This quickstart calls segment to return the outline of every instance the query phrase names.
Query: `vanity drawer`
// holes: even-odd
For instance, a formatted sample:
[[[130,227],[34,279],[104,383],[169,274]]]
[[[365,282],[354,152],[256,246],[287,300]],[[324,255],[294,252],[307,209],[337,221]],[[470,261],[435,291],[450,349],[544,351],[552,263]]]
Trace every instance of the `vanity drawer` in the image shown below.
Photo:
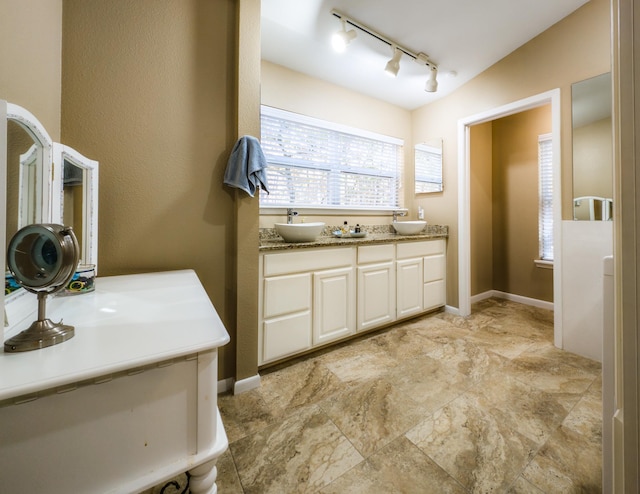
[[[446,260],[444,254],[438,254],[436,255],[424,257],[423,266],[424,271],[423,275],[424,283],[439,280],[444,280],[446,276]]]
[[[426,256],[445,253],[445,239],[435,239],[437,240],[403,242],[397,245],[396,255],[398,259],[403,259]]]
[[[358,264],[364,264],[377,262],[392,261],[394,258],[395,252],[395,248],[394,244],[384,244],[380,245],[362,246],[358,247],[357,258]]]
[[[346,248],[339,248],[304,250],[287,250],[286,252],[271,254],[265,254],[263,262],[263,276],[266,277],[301,272],[308,272],[334,268],[352,265],[354,262],[355,248],[350,247]]]
[[[263,317],[266,319],[289,313],[293,313],[305,310],[310,310],[311,306],[311,273],[303,273],[305,274],[288,275],[275,277],[264,279],[264,292]]]
[[[302,313],[277,318],[264,322],[263,327],[264,332],[263,337],[263,362],[271,361],[310,349],[312,344],[311,311],[307,311]]]

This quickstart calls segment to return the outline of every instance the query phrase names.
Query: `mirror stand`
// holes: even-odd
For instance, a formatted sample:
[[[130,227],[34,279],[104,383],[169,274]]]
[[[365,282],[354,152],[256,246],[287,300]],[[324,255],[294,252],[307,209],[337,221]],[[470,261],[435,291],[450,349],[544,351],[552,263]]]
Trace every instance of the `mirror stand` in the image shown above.
[[[55,345],[66,341],[74,336],[75,330],[73,326],[62,324],[62,321],[55,323],[46,317],[46,302],[47,292],[41,291],[37,293],[38,305],[38,313],[37,320],[32,323],[30,327],[5,342],[4,347],[5,352],[19,352],[28,351]]]

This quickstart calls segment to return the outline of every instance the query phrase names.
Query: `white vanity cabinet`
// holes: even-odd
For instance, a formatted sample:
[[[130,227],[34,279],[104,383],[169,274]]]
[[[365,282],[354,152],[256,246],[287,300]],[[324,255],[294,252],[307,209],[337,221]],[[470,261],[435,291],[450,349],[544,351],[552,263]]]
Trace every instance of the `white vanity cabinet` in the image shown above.
[[[397,306],[397,315],[399,319],[411,316],[444,305],[446,300],[445,275],[446,269],[445,242],[444,238],[434,240],[402,243],[397,245],[396,256]]]
[[[361,331],[381,326],[393,322],[396,318],[396,281],[394,261],[395,257],[395,244],[382,244],[358,247],[357,270],[357,330]]]
[[[355,247],[342,248],[293,250],[260,255],[259,322],[259,365],[280,359],[355,333]]]
[[[268,364],[356,334],[391,324],[395,321],[417,315],[445,305],[446,239],[436,239],[364,244],[345,247],[337,246],[277,250],[261,253],[259,260],[260,277],[259,298],[259,365]]]

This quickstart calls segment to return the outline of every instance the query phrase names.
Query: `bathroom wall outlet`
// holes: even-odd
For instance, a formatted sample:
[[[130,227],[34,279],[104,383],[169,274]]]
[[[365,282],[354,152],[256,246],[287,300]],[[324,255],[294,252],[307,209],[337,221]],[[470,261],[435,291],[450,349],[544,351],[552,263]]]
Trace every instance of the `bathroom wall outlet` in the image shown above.
[[[418,211],[418,219],[420,220],[424,220],[424,210],[423,208],[419,206]]]

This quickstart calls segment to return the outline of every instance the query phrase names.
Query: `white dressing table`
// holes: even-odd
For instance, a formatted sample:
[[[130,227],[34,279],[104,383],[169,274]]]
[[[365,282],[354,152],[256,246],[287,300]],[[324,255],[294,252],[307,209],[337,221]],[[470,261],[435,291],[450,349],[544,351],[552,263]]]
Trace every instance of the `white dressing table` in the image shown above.
[[[47,317],[75,326],[75,336],[62,344],[25,353],[0,353],[0,490],[8,492],[82,493],[87,492],[139,492],[187,470],[191,472],[190,491],[215,493],[216,459],[226,450],[228,443],[217,407],[217,348],[229,342],[229,336],[195,273],[191,270],[98,278],[95,292],[50,298]],[[5,334],[5,339],[18,333],[32,321],[27,320]]]

